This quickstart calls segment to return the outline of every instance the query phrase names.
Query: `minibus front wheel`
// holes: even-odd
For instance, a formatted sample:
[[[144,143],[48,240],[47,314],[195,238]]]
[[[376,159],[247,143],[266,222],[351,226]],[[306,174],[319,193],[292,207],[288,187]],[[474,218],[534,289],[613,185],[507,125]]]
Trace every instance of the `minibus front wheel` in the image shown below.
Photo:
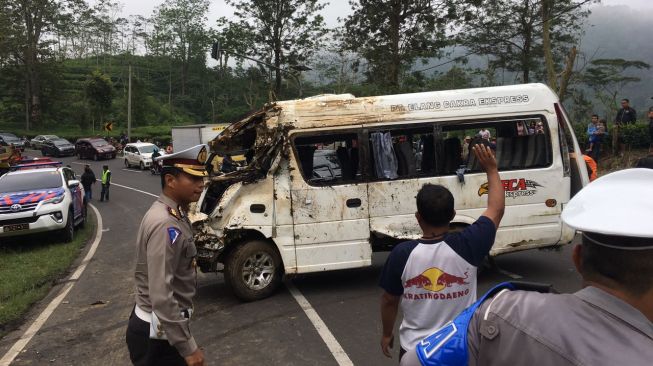
[[[282,282],[283,270],[282,262],[279,254],[273,244],[260,240],[254,240],[241,243],[229,253],[225,262],[224,275],[226,284],[234,293],[238,298],[244,301],[253,301],[262,299],[268,297],[275,292]]]

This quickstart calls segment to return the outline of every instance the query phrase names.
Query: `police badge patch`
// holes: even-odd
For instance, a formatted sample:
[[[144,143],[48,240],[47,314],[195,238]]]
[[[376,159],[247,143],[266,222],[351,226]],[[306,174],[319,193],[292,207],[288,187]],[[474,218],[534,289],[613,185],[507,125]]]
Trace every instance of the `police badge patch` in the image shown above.
[[[167,230],[170,241],[170,245],[174,245],[176,241],[179,237],[181,233],[182,232],[178,229],[174,227],[169,227]]]

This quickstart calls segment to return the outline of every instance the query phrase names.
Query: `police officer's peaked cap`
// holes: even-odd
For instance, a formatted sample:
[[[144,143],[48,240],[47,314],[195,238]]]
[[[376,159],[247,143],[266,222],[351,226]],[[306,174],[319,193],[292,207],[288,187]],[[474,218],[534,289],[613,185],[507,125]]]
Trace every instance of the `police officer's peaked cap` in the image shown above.
[[[205,167],[208,155],[208,146],[206,144],[202,144],[171,154],[159,156],[154,159],[154,161],[162,161],[162,168],[176,168],[180,169],[186,173],[191,175],[204,177],[208,175]]]
[[[596,243],[612,247],[627,249],[653,249],[653,192],[651,188],[653,181],[653,169],[636,168],[618,171],[604,176],[591,183],[574,196],[565,208],[561,217],[564,223],[577,230],[581,231],[589,237],[593,234],[635,238],[635,241],[616,241],[608,243]]]

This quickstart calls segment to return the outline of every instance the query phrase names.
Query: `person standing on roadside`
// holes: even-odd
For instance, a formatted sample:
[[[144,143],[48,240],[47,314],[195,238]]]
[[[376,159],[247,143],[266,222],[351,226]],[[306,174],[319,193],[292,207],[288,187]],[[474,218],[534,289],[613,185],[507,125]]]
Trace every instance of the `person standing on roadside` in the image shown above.
[[[478,301],[438,330],[419,341],[417,347],[406,354],[400,366],[467,365],[473,366],[526,365],[548,366],[613,365],[650,365],[653,358],[653,246],[653,227],[649,224],[653,213],[649,182],[653,181],[653,171],[646,169],[625,169],[604,176],[581,190],[566,204],[560,220],[580,233],[580,243],[573,248],[572,261],[582,279],[582,289],[574,293],[554,294],[548,286],[525,283],[505,282],[496,286]],[[619,195],[606,195],[606,192],[619,192]]]
[[[637,115],[635,109],[631,108],[629,103],[629,99],[622,99],[621,104],[621,109],[617,113],[615,119],[615,123],[614,130],[612,138],[613,146],[613,153],[618,153],[622,154],[625,147],[623,143],[623,138],[620,131],[624,126],[632,124],[636,122]]]
[[[101,189],[100,202],[103,202],[106,198],[106,201],[109,201],[109,190],[111,182],[111,172],[109,169],[108,165],[104,165],[103,167],[103,171],[101,177]]]
[[[382,333],[381,350],[385,356],[392,357],[390,351],[394,343],[394,325],[400,305],[403,313],[403,319],[399,331],[400,359],[407,350],[415,348],[418,341],[443,325],[468,306],[476,301],[477,269],[488,254],[494,242],[496,233],[505,209],[505,195],[495,159],[491,149],[481,144],[475,144],[472,149],[487,176],[487,183],[482,186],[483,194],[488,194],[487,208],[476,221],[460,232],[449,233],[449,224],[456,214],[454,207],[454,197],[448,189],[440,185],[427,184],[422,187],[416,196],[417,210],[415,216],[423,234],[421,239],[401,243],[393,249],[386,262],[381,275],[380,284],[384,291],[381,300]]]
[[[599,161],[599,154],[601,150],[601,143],[603,140],[603,136],[605,132],[599,120],[599,116],[596,114],[592,114],[592,120],[588,126],[587,124],[587,135],[589,142],[589,148],[585,152],[595,161]]]
[[[126,336],[126,341],[132,363],[136,366],[202,366],[206,364],[203,352],[198,346],[191,332],[190,323],[194,310],[192,299],[196,292],[197,273],[196,264],[197,249],[194,242],[192,227],[188,217],[188,208],[191,203],[198,201],[204,187],[204,180],[207,176],[206,167],[208,145],[199,145],[189,149],[156,158],[162,162],[161,181],[162,193],[146,213],[141,223],[136,240],[137,249],[135,275],[136,296],[134,308],[130,316]]]
[[[81,176],[81,183],[84,189],[85,193],[85,199],[88,203],[92,198],[92,185],[96,183],[97,180],[95,175],[90,166],[90,165],[86,164],[83,172]]]

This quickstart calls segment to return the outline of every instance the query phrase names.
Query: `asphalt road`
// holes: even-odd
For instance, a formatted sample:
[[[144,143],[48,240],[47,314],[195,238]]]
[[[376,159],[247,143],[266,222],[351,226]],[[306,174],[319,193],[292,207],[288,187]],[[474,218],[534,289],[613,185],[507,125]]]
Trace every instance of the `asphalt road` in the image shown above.
[[[129,360],[124,338],[127,320],[133,306],[133,276],[135,238],[142,217],[161,190],[159,177],[134,169],[124,169],[121,159],[97,162],[63,158],[64,164],[70,164],[80,175],[84,164],[89,162],[98,177],[103,164],[109,164],[113,177],[110,202],[98,202],[99,187],[93,191],[93,203],[102,215],[104,231],[97,251],[83,274],[63,301],[11,365],[129,365]],[[225,287],[222,275],[200,273],[192,327],[195,338],[204,349],[210,365],[338,365],[336,359],[307,314],[286,287],[268,299],[251,303],[241,303]],[[379,310],[380,288],[376,285],[387,253],[376,253],[371,267],[360,269],[301,276],[290,280],[289,284],[296,287],[309,303],[354,365],[397,365],[397,350],[392,361],[381,354],[379,343],[381,328]],[[515,279],[553,284],[559,292],[573,292],[580,288],[580,280],[571,263],[571,245],[559,250],[535,250],[505,255],[496,258],[497,268],[485,270],[479,277],[479,295],[499,282]],[[47,298],[31,311],[25,325],[0,340],[0,359],[56,294],[61,285],[57,285]]]

